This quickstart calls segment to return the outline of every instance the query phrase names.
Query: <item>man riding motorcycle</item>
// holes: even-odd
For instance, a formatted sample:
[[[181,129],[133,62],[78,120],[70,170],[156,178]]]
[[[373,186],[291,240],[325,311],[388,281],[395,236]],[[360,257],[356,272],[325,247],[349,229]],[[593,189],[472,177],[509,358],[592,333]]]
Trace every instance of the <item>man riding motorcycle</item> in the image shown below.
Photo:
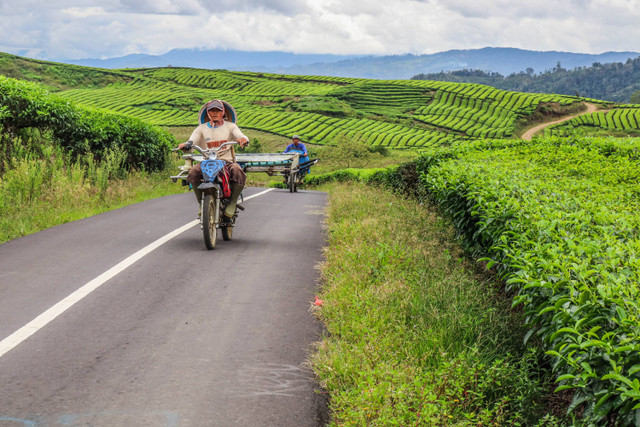
[[[226,141],[237,141],[242,148],[250,142],[235,123],[236,112],[231,105],[221,100],[213,100],[206,103],[200,110],[200,124],[193,132],[189,138],[189,142],[180,144],[178,148],[183,149],[185,145],[191,142],[203,149],[218,148]],[[246,174],[235,160],[235,152],[233,146],[227,146],[218,153],[218,158],[226,162],[225,167],[229,173],[231,185],[231,196],[223,215],[223,221],[230,222],[235,213],[238,198],[246,184]],[[202,181],[203,177],[200,163],[190,169],[187,176],[187,180],[192,186],[198,202],[202,200],[202,191],[197,188]]]

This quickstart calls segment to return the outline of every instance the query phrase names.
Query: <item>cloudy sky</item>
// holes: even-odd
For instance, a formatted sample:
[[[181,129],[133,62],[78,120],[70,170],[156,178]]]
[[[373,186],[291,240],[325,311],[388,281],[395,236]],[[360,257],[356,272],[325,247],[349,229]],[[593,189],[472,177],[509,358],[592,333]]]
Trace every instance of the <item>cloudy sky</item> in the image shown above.
[[[108,58],[134,53],[161,54],[175,48],[219,48],[256,51],[276,50],[299,53],[364,54],[380,55],[433,53],[452,49],[469,49],[485,47],[513,47],[535,50],[556,50],[586,53],[601,53],[607,51],[638,51],[640,47],[640,0],[208,0],[0,0],[0,51],[47,59]]]

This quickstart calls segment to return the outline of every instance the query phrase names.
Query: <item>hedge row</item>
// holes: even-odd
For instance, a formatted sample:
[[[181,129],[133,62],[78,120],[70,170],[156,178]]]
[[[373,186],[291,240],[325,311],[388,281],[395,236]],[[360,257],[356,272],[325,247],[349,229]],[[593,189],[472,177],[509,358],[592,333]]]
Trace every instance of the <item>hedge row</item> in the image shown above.
[[[86,107],[80,107],[69,101],[50,93],[43,87],[37,84],[0,76],[0,131],[5,141],[20,135],[23,130],[33,128],[50,133],[53,141],[76,156],[91,153],[98,158],[110,148],[120,147],[126,152],[128,166],[152,171],[162,169],[165,165],[171,147],[176,145],[175,140],[169,133],[154,127],[136,118],[106,112]],[[9,149],[5,144],[2,149],[6,155]]]
[[[515,291],[514,306],[521,306],[530,331],[528,336],[538,336],[550,357],[560,390],[568,389],[574,391],[571,409],[582,409],[584,418],[619,425],[638,425],[640,421],[640,238],[640,146],[639,140],[587,139],[540,139],[533,143],[513,140],[466,143],[447,149],[436,149],[415,161],[405,165],[373,174],[363,180],[407,192],[428,195],[450,217],[471,254],[488,262],[488,267],[496,269],[510,290]]]

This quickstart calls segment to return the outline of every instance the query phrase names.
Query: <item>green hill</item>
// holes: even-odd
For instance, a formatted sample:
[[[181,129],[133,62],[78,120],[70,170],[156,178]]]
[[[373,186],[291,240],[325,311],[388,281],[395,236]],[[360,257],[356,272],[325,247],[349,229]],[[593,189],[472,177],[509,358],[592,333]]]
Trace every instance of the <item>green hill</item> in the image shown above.
[[[52,91],[64,90],[76,87],[85,87],[92,88],[101,87],[120,82],[130,82],[133,78],[125,73],[112,70],[106,70],[66,64],[31,59],[0,52],[0,74],[8,77],[36,82],[45,85]]]
[[[260,130],[287,137],[295,133],[308,142],[331,146],[340,134],[350,137],[357,135],[369,144],[395,148],[436,146],[450,144],[455,140],[514,137],[528,124],[544,119],[546,115],[559,115],[581,110],[584,99],[574,96],[522,93],[500,90],[483,85],[411,80],[376,80],[313,76],[297,76],[184,68],[161,68],[112,71],[31,60],[3,54],[0,58],[0,71],[5,75],[42,82],[63,97],[83,105],[96,107],[142,119],[152,124],[164,126],[194,126],[197,122],[197,111],[203,103],[212,98],[224,99],[232,104],[239,113],[239,124],[244,128]]]
[[[342,78],[304,77],[191,69],[159,68],[133,71],[138,76],[132,82],[112,85],[101,88],[84,88],[65,91],[61,95],[80,103],[92,105],[140,118],[158,125],[171,126],[191,126],[195,124],[197,110],[207,99],[220,98],[232,103],[239,113],[239,123],[242,127],[261,130],[284,136],[299,134],[305,141],[324,145],[331,144],[339,132],[348,135],[360,134],[369,144],[393,147],[422,147],[452,143],[453,138],[508,137],[513,136],[519,123],[525,122],[541,105],[552,103],[567,107],[582,101],[576,97],[524,94],[496,90],[484,86],[412,81],[380,81]]]

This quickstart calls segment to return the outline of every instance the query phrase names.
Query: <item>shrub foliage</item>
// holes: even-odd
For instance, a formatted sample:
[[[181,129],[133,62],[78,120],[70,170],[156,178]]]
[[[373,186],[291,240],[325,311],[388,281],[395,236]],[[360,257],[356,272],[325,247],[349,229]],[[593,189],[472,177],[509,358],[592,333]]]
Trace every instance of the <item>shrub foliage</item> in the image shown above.
[[[157,170],[164,167],[170,147],[174,145],[174,140],[171,135],[138,119],[87,107],[79,107],[70,101],[50,93],[43,87],[37,84],[0,76],[0,111],[1,151],[5,162],[11,159],[14,140],[33,129],[50,134],[53,141],[76,156],[90,153],[100,159],[108,150],[119,149],[124,150],[127,166],[149,170]]]
[[[640,205],[640,142],[636,139],[586,138],[548,138],[530,142],[511,140],[468,142],[446,149],[434,149],[412,163],[363,176],[364,180],[432,198],[452,220],[462,241],[470,252],[500,274],[507,288],[515,292],[513,304],[522,308],[529,330],[527,337],[536,336],[543,342],[556,375],[557,390],[573,390],[572,410],[579,410],[585,419],[624,425],[637,424],[640,419]],[[309,177],[308,182],[324,179],[320,177]]]

